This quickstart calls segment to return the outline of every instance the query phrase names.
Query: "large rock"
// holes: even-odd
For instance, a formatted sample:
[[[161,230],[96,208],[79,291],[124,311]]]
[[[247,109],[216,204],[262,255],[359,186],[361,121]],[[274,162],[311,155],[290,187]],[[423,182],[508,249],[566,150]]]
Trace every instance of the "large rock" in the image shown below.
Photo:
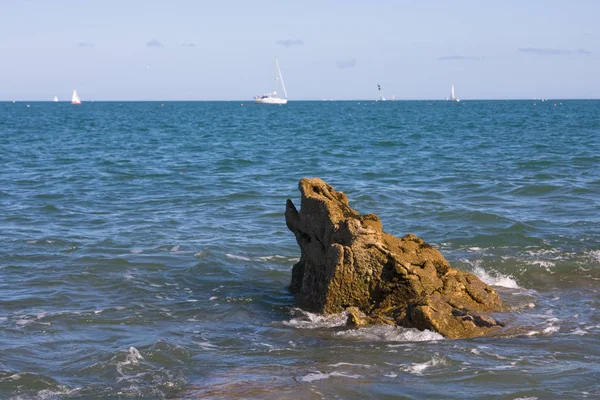
[[[346,195],[335,190],[319,178],[304,178],[298,184],[302,195],[300,213],[289,199],[285,214],[287,226],[295,235],[301,250],[301,259],[293,268],[290,289],[302,307],[311,311],[328,314],[348,310],[349,323],[359,326],[369,323],[380,322],[436,331],[449,338],[475,337],[488,334],[502,326],[498,321],[480,313],[503,311],[503,304],[497,293],[473,274],[453,269],[441,253],[413,234],[408,234],[400,239],[382,231],[382,223],[375,214],[361,215],[349,207]]]

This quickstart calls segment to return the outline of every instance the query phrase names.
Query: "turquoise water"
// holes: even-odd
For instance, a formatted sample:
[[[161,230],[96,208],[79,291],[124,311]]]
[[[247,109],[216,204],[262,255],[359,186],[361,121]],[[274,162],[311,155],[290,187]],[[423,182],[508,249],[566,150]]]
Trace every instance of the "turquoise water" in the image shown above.
[[[600,101],[566,101],[378,102],[291,102],[286,106],[262,106],[244,102],[94,103],[0,103],[0,398],[27,399],[149,398],[458,399],[600,398]],[[378,213],[387,232],[400,236],[412,231],[439,249],[455,267],[471,271],[495,286],[512,310],[502,317],[509,326],[499,337],[448,341],[433,333],[379,326],[349,331],[341,327],[343,314],[326,318],[297,309],[286,288],[300,251],[284,220],[286,198],[299,204],[298,180],[316,175],[348,195],[351,206],[362,213]]]

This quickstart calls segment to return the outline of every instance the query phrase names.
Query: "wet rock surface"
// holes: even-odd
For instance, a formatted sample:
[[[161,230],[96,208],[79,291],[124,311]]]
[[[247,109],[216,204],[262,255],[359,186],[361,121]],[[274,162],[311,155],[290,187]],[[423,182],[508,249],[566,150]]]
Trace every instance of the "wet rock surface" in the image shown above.
[[[303,178],[299,183],[301,198],[300,212],[288,199],[285,214],[287,227],[294,233],[301,250],[301,260],[294,265],[289,288],[301,306],[310,311],[328,314],[348,310],[348,324],[354,326],[363,326],[376,323],[392,324],[424,330],[429,329],[450,338],[464,338],[488,335],[503,325],[485,313],[503,311],[503,304],[496,291],[473,274],[453,269],[441,253],[413,234],[398,238],[383,231],[380,219],[374,214],[361,215],[350,207],[345,193],[335,191],[332,187],[319,178]]]

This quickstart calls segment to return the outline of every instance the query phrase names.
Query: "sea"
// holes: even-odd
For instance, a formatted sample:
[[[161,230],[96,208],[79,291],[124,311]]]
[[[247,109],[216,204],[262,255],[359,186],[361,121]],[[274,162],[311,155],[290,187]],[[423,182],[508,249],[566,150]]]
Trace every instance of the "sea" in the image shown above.
[[[256,105],[248,101],[210,102],[86,102],[82,103],[0,102],[0,399],[496,399],[523,400],[600,398],[600,100],[442,101],[291,101],[285,106]],[[345,314],[318,315],[299,308],[287,289],[301,252],[283,217],[287,198],[300,207],[299,179],[318,176],[349,197],[350,206],[361,213],[377,213],[386,232],[399,236],[412,232],[441,251],[453,267],[474,273],[497,290],[510,310],[497,316],[507,327],[492,337],[450,341],[434,332],[387,326],[345,328]]]

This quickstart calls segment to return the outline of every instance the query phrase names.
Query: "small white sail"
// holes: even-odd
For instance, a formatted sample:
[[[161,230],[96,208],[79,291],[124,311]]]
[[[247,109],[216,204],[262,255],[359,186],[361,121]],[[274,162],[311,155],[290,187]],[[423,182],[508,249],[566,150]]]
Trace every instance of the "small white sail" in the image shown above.
[[[460,100],[459,98],[455,96],[455,89],[453,84],[452,83],[451,90],[451,95],[449,100],[452,101],[459,102]]]
[[[379,101],[383,101],[387,100],[383,96],[380,84],[379,83],[377,84],[379,95]]]
[[[81,101],[75,89],[72,96],[72,104],[81,104]]]
[[[59,100],[57,96],[54,96],[53,101],[54,102],[58,102]]]

